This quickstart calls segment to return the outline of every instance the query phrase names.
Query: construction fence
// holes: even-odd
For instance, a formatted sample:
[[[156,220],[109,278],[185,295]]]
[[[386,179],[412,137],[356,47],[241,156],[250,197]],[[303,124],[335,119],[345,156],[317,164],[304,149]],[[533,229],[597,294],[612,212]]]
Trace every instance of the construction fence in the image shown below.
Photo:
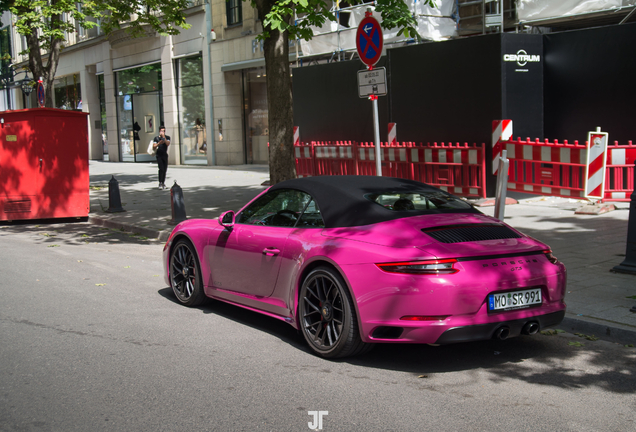
[[[452,143],[417,144],[412,142],[402,143],[381,143],[381,167],[383,176],[410,179],[426,183],[460,196],[486,198],[485,179],[485,145]],[[375,147],[373,143],[349,141],[338,141],[336,142],[314,142],[306,143],[296,142],[295,147],[296,167],[298,177],[325,175],[376,175],[376,164]]]
[[[382,175],[419,181],[463,197],[486,198],[486,169],[496,174],[497,162],[502,150],[507,150],[507,157],[510,161],[509,168],[508,190],[539,195],[585,199],[586,180],[594,176],[587,163],[589,143],[548,140],[512,139],[512,122],[508,120],[496,120],[492,126],[492,160],[486,161],[486,144],[450,143],[432,143],[396,142],[380,144]],[[301,142],[296,128],[294,145],[297,175],[301,177],[324,175],[376,175],[375,147],[374,143],[349,141],[321,142]],[[603,201],[629,201],[634,188],[634,164],[636,160],[636,146],[630,141],[626,144],[607,144],[603,157],[605,161]]]

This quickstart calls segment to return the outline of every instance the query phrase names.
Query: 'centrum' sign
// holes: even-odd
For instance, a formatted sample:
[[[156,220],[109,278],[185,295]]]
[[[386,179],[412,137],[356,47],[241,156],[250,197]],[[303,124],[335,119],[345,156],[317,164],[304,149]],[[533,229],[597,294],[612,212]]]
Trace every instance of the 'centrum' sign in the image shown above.
[[[531,62],[541,62],[540,55],[529,55],[525,50],[521,49],[515,54],[504,54],[503,58],[504,62],[517,62],[518,66],[522,67]]]

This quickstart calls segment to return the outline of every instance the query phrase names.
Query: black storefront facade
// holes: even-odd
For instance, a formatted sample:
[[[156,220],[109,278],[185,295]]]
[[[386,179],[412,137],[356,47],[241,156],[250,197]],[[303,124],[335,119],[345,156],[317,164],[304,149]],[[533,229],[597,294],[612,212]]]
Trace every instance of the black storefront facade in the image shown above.
[[[388,95],[379,98],[380,138],[385,142],[388,122],[397,123],[398,141],[487,143],[487,160],[491,160],[490,146],[492,120],[511,119],[514,125],[514,137],[584,141],[588,132],[599,126],[609,133],[612,141],[626,142],[636,137],[632,121],[636,116],[636,57],[633,50],[636,45],[636,23],[543,35],[503,33],[409,46],[388,50],[377,66],[383,66],[387,69]],[[301,126],[301,141],[335,141],[339,140],[374,141],[371,102],[358,97],[357,72],[366,68],[359,60],[299,68],[293,71],[295,126]],[[488,196],[494,195],[494,176],[487,177]]]

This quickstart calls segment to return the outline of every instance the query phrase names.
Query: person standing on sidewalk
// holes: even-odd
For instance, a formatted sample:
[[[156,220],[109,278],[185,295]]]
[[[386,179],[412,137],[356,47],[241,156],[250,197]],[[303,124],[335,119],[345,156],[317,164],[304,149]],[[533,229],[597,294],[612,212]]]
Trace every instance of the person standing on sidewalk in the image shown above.
[[[170,137],[165,134],[165,126],[161,125],[159,129],[159,135],[154,138],[153,148],[156,149],[156,156],[158,165],[159,173],[158,175],[159,179],[159,189],[166,189],[165,182],[166,174],[168,166],[168,148],[170,144]]]

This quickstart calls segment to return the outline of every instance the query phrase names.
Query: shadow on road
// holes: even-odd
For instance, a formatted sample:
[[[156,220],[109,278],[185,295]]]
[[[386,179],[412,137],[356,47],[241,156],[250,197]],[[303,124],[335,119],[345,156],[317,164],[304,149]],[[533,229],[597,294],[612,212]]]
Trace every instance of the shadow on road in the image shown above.
[[[257,330],[271,335],[303,351],[310,352],[309,348],[307,347],[301,334],[289,324],[234,305],[210,299],[201,306],[196,308],[205,314],[215,314],[235,322],[240,325],[245,325]],[[176,304],[181,304],[176,298],[171,288],[167,287],[158,291],[159,295]]]
[[[335,360],[322,360],[326,362],[343,362],[362,367],[398,371],[413,374],[425,388],[427,384],[426,380],[434,375],[469,370],[482,370],[490,372],[490,379],[496,382],[520,380],[529,383],[568,389],[596,387],[612,392],[628,394],[636,392],[636,349],[601,341],[590,341],[565,333],[546,335],[523,336],[502,341],[495,340],[440,346],[405,344],[377,344],[371,352],[358,357]],[[238,325],[245,325],[273,336],[304,352],[311,352],[302,336],[288,324],[236,306],[217,301],[211,301],[198,309],[206,314],[213,313],[233,321]],[[567,363],[585,357],[587,363],[594,366],[594,371],[579,370]],[[164,288],[158,293],[170,301],[178,303],[170,288]]]
[[[36,243],[49,247],[64,245],[109,244],[157,244],[157,241],[141,235],[117,229],[106,228],[94,225],[87,222],[73,219],[65,220],[56,219],[54,220],[19,221],[0,223],[0,234],[7,233],[23,234],[28,233],[32,234]]]

